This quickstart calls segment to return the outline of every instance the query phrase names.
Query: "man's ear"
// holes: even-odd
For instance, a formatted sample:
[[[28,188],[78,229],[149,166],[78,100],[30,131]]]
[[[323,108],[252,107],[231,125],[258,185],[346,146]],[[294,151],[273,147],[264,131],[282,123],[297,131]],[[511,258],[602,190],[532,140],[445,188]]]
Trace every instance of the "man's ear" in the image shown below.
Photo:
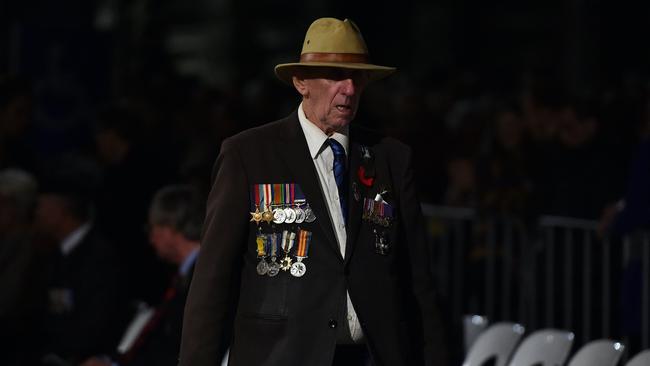
[[[307,97],[308,95],[308,89],[305,83],[305,79],[302,79],[296,76],[292,77],[293,84],[295,88],[303,97]]]

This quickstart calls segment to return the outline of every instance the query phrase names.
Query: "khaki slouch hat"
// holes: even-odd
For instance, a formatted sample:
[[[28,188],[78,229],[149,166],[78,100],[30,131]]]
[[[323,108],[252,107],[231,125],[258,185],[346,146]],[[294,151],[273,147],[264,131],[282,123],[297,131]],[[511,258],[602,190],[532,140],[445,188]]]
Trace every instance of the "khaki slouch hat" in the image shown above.
[[[320,18],[313,22],[307,31],[303,45],[299,62],[279,64],[275,66],[275,73],[279,79],[290,84],[297,68],[308,67],[331,67],[348,69],[367,70],[370,81],[381,79],[393,73],[395,68],[370,64],[367,47],[358,27],[350,20],[346,19],[342,21],[334,18]]]

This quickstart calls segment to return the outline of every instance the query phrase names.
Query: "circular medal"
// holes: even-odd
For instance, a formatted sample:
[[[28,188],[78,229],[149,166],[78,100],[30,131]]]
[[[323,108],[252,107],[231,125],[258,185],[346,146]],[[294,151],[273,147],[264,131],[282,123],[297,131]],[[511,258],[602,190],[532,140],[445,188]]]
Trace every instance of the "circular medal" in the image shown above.
[[[290,273],[295,277],[301,277],[305,274],[306,270],[306,267],[304,263],[300,262],[295,262],[291,267]]]
[[[281,208],[276,208],[273,212],[273,222],[277,224],[281,224],[285,222],[286,216],[286,215],[285,211]]]
[[[284,214],[285,212],[286,217],[284,221],[285,223],[290,224],[296,221],[296,213],[293,208],[288,207],[284,209]]]
[[[258,263],[258,264],[256,268],[257,272],[259,275],[263,275],[267,274],[269,270],[269,266],[267,262],[263,259]]]
[[[268,276],[272,277],[276,276],[279,272],[280,271],[280,267],[278,263],[274,262],[272,262],[269,266],[267,274],[268,274]]]
[[[299,207],[294,208],[294,210],[296,212],[296,216],[295,223],[299,224],[305,221],[306,215],[305,216],[305,211]]]
[[[304,211],[305,211],[305,216],[306,216],[304,221],[308,223],[314,222],[316,218],[315,214],[314,214],[312,209],[308,205]]]

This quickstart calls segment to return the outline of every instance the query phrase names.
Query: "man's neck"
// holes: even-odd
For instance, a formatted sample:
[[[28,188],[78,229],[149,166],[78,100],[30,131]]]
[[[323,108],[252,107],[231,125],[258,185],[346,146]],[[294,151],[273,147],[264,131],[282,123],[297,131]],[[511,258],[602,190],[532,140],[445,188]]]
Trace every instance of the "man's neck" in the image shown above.
[[[176,263],[178,266],[182,265],[185,261],[195,250],[199,248],[199,243],[195,241],[184,239],[182,243],[179,244],[177,254],[178,252]]]

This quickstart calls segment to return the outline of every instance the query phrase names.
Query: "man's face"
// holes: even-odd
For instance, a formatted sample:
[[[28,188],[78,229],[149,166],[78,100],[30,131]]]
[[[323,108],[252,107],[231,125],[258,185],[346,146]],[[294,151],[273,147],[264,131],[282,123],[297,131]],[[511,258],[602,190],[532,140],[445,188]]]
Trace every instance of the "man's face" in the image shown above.
[[[41,194],[38,199],[34,221],[36,231],[40,236],[57,238],[62,225],[62,221],[67,215],[65,199],[55,194]]]
[[[174,262],[176,253],[174,243],[178,234],[172,227],[166,225],[150,224],[149,240],[157,254],[160,258],[169,262]]]
[[[294,85],[303,97],[303,108],[308,119],[330,136],[334,131],[339,131],[353,120],[356,114],[361,94],[368,82],[367,72],[362,70],[355,70],[325,67],[320,68],[306,68],[300,71],[293,79]]]

